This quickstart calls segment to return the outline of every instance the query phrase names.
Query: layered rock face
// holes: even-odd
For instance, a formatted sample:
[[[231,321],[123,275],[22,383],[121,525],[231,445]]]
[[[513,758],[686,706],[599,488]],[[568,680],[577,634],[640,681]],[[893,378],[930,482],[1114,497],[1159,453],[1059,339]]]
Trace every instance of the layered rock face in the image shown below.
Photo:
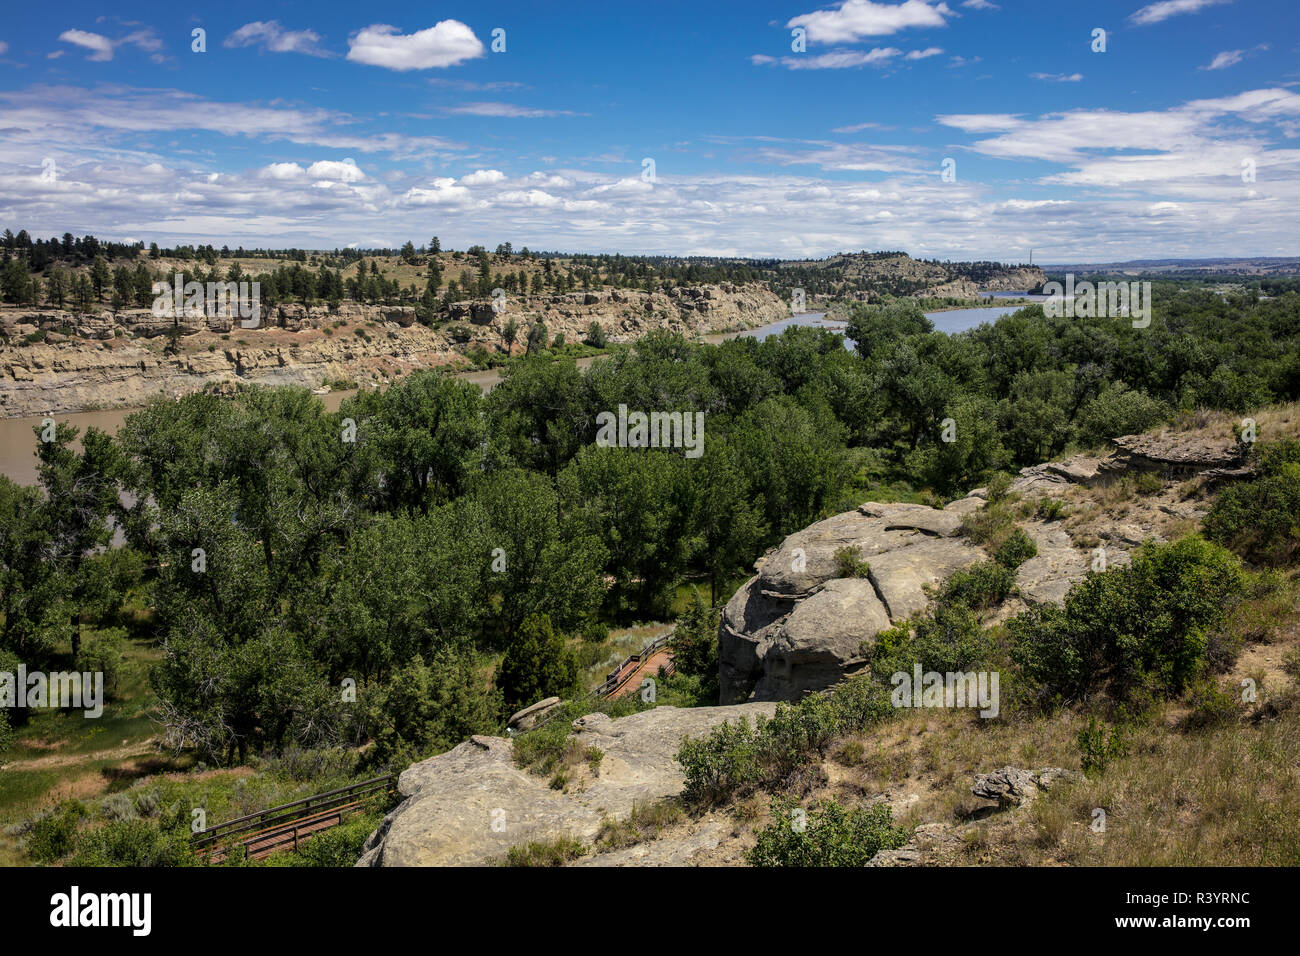
[[[572,738],[580,748],[595,747],[603,754],[595,773],[583,766],[580,777],[565,791],[552,790],[546,778],[531,774],[514,765],[511,739],[477,735],[448,752],[410,766],[399,778],[399,791],[406,798],[368,839],[358,866],[436,866],[481,865],[504,856],[511,846],[563,837],[591,843],[605,820],[628,817],[635,804],[646,804],[681,793],[685,775],[674,758],[684,737],[701,737],[721,723],[772,715],[773,704],[750,704],[738,706],[681,709],[665,705],[615,720],[599,712],[574,721]]]
[[[830,686],[865,663],[861,648],[883,630],[924,608],[929,599],[925,588],[942,583],[951,573],[988,558],[984,550],[957,534],[963,516],[983,503],[968,497],[939,510],[922,505],[866,503],[858,509],[821,521],[791,536],[762,560],[758,574],[737,591],[723,612],[719,630],[720,685],[722,701],[762,701],[795,700],[809,692]],[[869,564],[868,577],[841,578],[835,555],[839,548],[857,547],[859,558]]]
[[[140,405],[156,394],[184,394],[214,384],[242,382],[315,386],[336,378],[378,383],[415,369],[461,362],[471,350],[504,351],[503,329],[513,319],[517,327],[516,350],[534,323],[544,321],[549,335],[563,334],[569,343],[585,339],[592,321],[599,325],[611,343],[630,342],[658,328],[690,336],[764,325],[789,316],[789,306],[763,286],[725,284],[676,288],[666,293],[620,290],[511,298],[500,312],[487,300],[453,303],[449,319],[433,329],[417,324],[414,308],[341,303],[336,311],[290,303],[265,309],[258,329],[245,329],[231,316],[186,316],[179,322],[179,338],[174,349],[163,348],[177,322],[142,309],[94,314],[0,309],[0,418]],[[37,331],[45,333],[45,342],[25,343]],[[365,326],[360,336],[346,326]]]

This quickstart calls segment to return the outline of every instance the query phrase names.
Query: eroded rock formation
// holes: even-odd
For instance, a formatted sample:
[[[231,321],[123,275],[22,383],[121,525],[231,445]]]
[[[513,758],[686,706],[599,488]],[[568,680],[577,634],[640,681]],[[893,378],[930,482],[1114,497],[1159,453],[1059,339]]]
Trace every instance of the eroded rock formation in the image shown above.
[[[678,708],[665,705],[615,720],[598,713],[574,720],[572,740],[581,748],[596,747],[602,754],[596,772],[581,767],[581,775],[563,791],[552,789],[547,779],[518,768],[513,761],[513,742],[506,738],[476,736],[448,752],[410,766],[399,778],[399,792],[406,798],[368,839],[358,866],[424,866],[481,865],[504,856],[511,846],[564,837],[592,843],[606,818],[621,819],[631,814],[634,804],[646,804],[681,793],[684,772],[674,758],[684,737],[701,737],[722,722],[773,714],[773,704],[749,704],[732,707]]]

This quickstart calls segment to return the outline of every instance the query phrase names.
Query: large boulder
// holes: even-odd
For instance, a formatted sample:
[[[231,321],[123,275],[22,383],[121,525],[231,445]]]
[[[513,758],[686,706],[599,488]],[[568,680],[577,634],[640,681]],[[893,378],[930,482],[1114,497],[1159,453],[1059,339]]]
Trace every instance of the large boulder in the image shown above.
[[[939,584],[954,572],[987,557],[984,551],[958,535],[962,517],[984,503],[979,499],[967,499],[941,510],[922,505],[868,502],[854,511],[833,516],[792,535],[760,562],[757,576],[742,586],[723,611],[719,629],[719,670],[722,701],[793,700],[836,683],[864,664],[863,649],[879,632],[926,607],[926,588]],[[869,564],[867,577],[843,578],[836,552],[845,547],[857,547],[859,560]]]

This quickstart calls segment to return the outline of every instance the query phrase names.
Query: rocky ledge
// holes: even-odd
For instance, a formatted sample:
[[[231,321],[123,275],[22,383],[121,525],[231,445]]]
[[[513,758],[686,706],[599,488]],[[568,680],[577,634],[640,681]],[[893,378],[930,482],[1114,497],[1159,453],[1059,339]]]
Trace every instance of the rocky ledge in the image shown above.
[[[399,777],[399,792],[406,798],[368,839],[358,866],[435,866],[484,865],[504,856],[511,846],[566,837],[588,844],[595,839],[605,821],[627,818],[635,807],[680,794],[685,779],[675,757],[683,738],[704,736],[722,722],[773,714],[774,704],[682,709],[665,705],[615,720],[599,712],[575,720],[571,739],[582,750],[593,747],[602,753],[596,771],[583,764],[576,778],[562,792],[551,788],[547,780],[515,766],[511,739],[477,735],[448,752],[412,765]]]

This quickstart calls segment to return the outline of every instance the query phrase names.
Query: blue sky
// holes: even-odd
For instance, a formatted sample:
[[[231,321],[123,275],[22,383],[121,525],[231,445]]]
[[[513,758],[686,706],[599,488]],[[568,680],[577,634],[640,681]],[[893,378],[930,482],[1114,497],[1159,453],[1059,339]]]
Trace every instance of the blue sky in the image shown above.
[[[90,232],[106,238],[324,248],[422,243],[435,234],[452,247],[507,241],[540,249],[798,257],[867,248],[943,257],[1074,262],[1168,256],[1296,254],[1300,169],[1300,9],[1292,0],[1104,0],[1082,3],[1005,0],[657,3],[229,3],[187,7],[174,2],[11,6],[0,29],[0,223],[43,235]],[[205,30],[206,51],[192,51],[195,28]],[[1093,51],[1097,28],[1105,30],[1105,52]],[[504,30],[504,52],[492,51],[497,29]]]

